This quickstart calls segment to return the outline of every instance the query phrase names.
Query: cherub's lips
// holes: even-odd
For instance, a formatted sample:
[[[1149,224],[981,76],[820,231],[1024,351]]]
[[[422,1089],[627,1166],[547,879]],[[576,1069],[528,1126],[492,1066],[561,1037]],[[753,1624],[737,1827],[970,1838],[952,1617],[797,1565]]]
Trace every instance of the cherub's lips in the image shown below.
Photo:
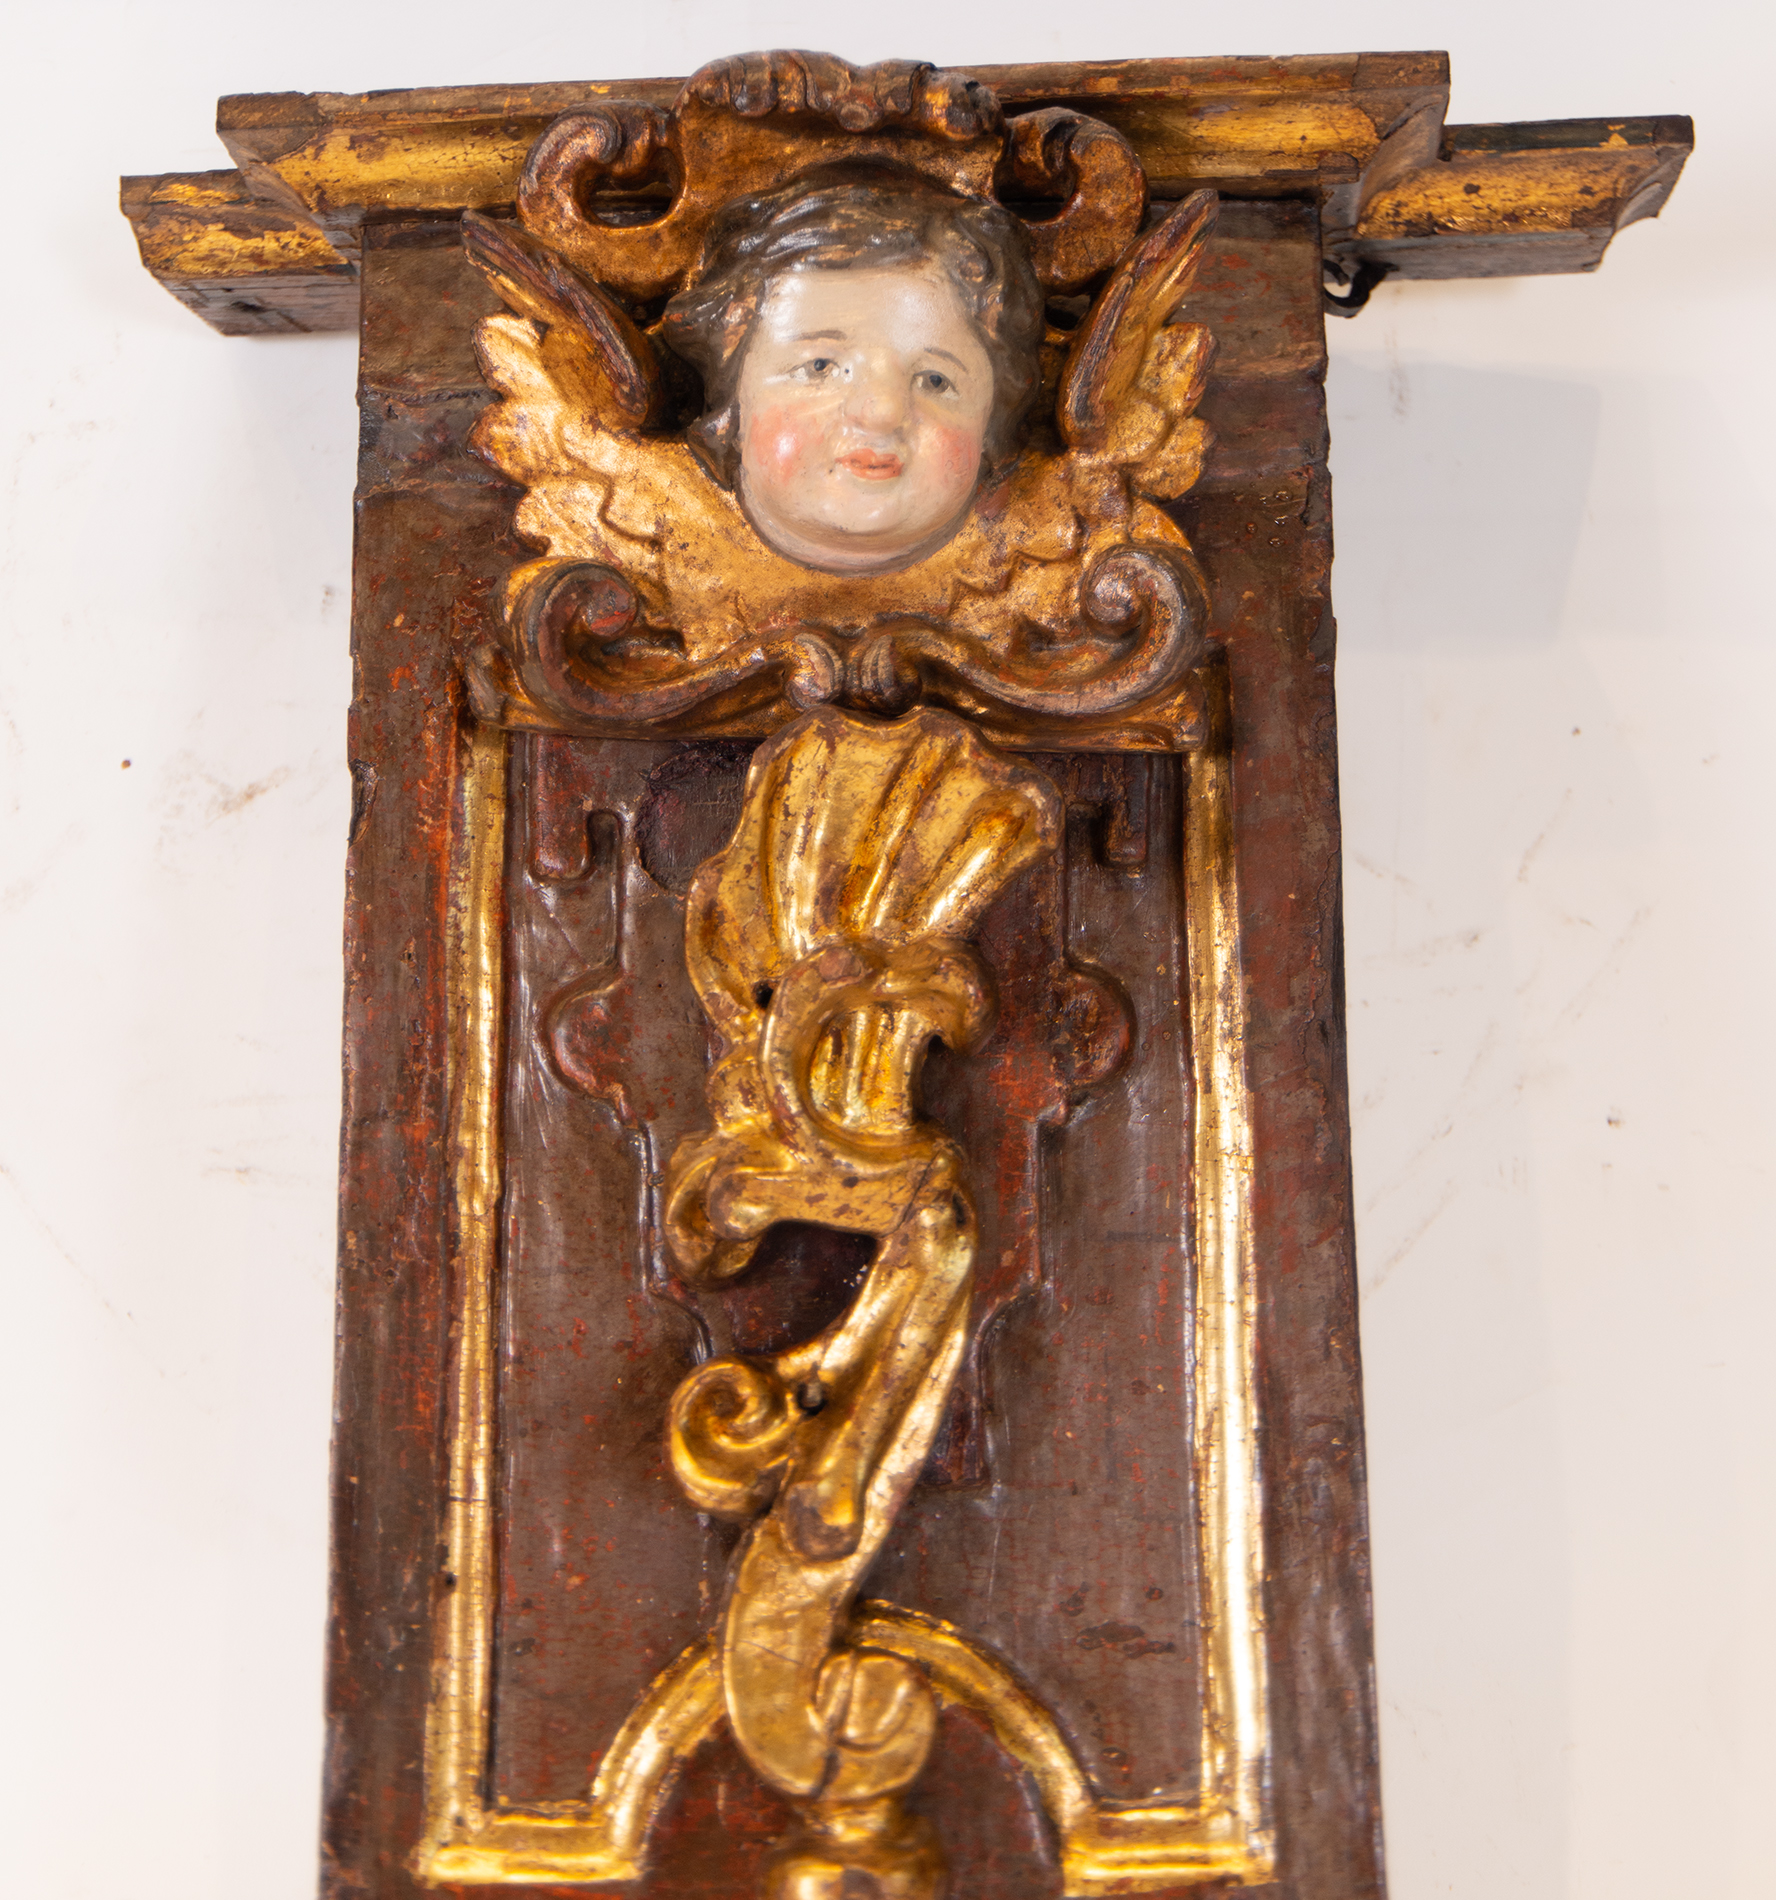
[[[897,477],[904,471],[903,459],[891,452],[865,448],[857,448],[842,453],[835,458],[836,465],[865,480],[885,480]]]

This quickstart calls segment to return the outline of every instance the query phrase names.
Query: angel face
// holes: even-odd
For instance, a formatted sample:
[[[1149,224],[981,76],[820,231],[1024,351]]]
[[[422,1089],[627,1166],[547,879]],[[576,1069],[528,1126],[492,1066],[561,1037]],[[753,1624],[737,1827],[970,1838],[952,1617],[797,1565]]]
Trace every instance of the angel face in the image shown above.
[[[804,565],[856,574],[905,565],[942,545],[959,527],[976,489],[994,397],[994,366],[948,275],[930,263],[892,268],[807,268],[781,273],[764,299],[739,375],[740,495],[755,528],[773,548]]]

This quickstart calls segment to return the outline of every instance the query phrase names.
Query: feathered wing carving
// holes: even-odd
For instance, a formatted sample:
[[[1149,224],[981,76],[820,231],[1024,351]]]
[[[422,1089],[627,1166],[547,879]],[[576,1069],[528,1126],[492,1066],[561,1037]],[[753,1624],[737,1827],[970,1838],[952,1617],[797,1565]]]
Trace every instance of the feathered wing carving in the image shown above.
[[[1126,467],[1137,496],[1175,500],[1195,482],[1208,441],[1208,428],[1196,415],[1213,351],[1213,340],[1204,325],[1170,320],[1191,286],[1219,205],[1215,193],[1202,190],[1183,202],[1125,255],[1094,302],[1070,346],[1057,399],[1057,426],[1067,448],[1082,459]]]
[[[618,302],[523,228],[467,215],[464,242],[513,314],[484,320],[478,338],[484,377],[502,398],[478,420],[472,439],[479,451],[526,491],[514,527],[544,553],[509,579],[507,651],[485,654],[470,670],[478,710],[500,723],[570,731],[764,732],[821,699],[893,712],[923,694],[969,715],[1003,743],[1086,744],[1115,721],[1125,743],[1170,747],[1189,740],[1197,715],[1184,678],[1204,651],[1207,600],[1185,536],[1157,504],[1184,494],[1199,475],[1210,432],[1197,415],[1213,343],[1203,325],[1170,320],[1188,289],[1215,213],[1214,194],[1200,192],[1152,229],[1119,264],[1070,343],[1060,376],[1054,438],[1035,440],[942,550],[895,573],[836,576],[801,567],[760,540],[734,494],[710,477],[681,435],[670,431],[669,358]]]
[[[535,335],[537,365],[555,402],[604,427],[640,431],[656,426],[664,419],[665,384],[655,347],[617,302],[518,225],[498,223],[470,211],[462,216],[464,247],[510,308],[542,327]]]

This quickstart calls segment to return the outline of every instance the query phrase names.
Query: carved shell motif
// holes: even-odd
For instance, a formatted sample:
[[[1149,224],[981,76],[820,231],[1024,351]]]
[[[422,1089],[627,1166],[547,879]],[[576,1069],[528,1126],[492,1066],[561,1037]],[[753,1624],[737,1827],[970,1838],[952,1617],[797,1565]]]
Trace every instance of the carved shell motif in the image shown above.
[[[928,708],[886,725],[823,707],[762,749],[751,767],[743,817],[728,848],[701,868],[691,894],[686,943],[692,980],[725,1045],[709,1088],[717,1132],[685,1143],[673,1159],[668,1218],[673,1248],[688,1269],[721,1275],[739,1270],[770,1223],[797,1218],[880,1235],[902,1218],[916,1191],[929,1198],[955,1171],[951,1143],[912,1113],[917,1067],[933,1035],[965,1050],[984,1036],[992,1017],[991,978],[964,937],[1015,872],[1052,850],[1059,838],[1060,798],[1040,773],[994,753],[962,719]]]

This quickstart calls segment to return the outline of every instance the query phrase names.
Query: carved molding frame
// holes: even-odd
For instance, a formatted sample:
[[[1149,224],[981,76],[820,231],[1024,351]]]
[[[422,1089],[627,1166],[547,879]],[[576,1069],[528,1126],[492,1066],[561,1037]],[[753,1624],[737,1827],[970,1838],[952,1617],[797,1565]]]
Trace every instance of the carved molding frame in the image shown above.
[[[1032,1779],[1057,1836],[1067,1896],[1127,1893],[1199,1882],[1262,1882],[1275,1868],[1268,1795],[1271,1742],[1264,1643],[1262,1517],[1255,1352],[1257,1293],[1252,1231],[1253,1142],[1244,1053],[1244,1002],[1231,812],[1225,676],[1211,669],[1209,740],[1186,758],[1185,895],[1195,1120],[1192,1165],[1196,1254],[1193,1441],[1204,1612],[1203,1787],[1196,1802],[1099,1800],[1051,1716],[1002,1659],[938,1620],[890,1604],[858,1603],[853,1636],[921,1667],[941,1701],[975,1712]],[[724,1717],[719,1661],[711,1638],[684,1652],[656,1679],[603,1758],[586,1803],[527,1806],[489,1803],[484,1794],[491,1739],[495,1578],[497,1302],[500,1268],[503,878],[509,737],[479,725],[464,735],[459,753],[449,897],[449,1170],[453,1184],[445,1591],[438,1620],[426,1738],[424,1837],[412,1864],[428,1884],[589,1885],[635,1880],[644,1872],[647,1834],[677,1768]]]

